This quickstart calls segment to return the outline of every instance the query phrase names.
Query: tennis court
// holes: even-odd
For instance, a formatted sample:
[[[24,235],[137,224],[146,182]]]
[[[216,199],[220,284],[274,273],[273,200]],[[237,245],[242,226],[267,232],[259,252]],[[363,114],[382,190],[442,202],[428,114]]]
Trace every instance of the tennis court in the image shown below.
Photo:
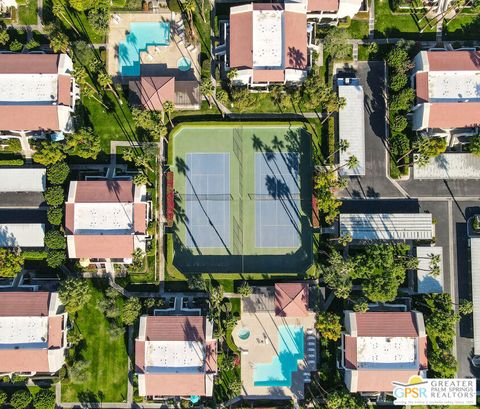
[[[300,126],[282,126],[223,124],[207,126],[182,125],[171,137],[169,149],[169,163],[174,174],[175,206],[175,221],[173,229],[174,245],[174,264],[183,272],[250,272],[298,272],[311,261],[311,224],[307,215],[311,215],[311,172],[310,135]]]
[[[230,222],[229,153],[188,153],[186,158],[187,168],[186,204],[187,228],[190,232],[187,236],[187,247],[211,248],[228,247],[230,242]]]

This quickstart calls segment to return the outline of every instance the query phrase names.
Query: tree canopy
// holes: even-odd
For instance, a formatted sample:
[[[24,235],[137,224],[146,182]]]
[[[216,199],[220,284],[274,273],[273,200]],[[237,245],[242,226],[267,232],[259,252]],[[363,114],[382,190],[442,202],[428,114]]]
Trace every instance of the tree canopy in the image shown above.
[[[352,47],[348,43],[349,35],[347,31],[338,27],[334,27],[329,30],[324,39],[324,52],[331,56],[333,60],[334,59],[343,59],[349,56]]]
[[[48,141],[41,141],[39,145],[36,147],[36,151],[32,158],[36,162],[41,164],[45,166],[48,166],[63,160],[66,158],[66,154],[64,152],[61,144],[57,143],[52,143]]]
[[[141,302],[138,298],[132,297],[127,300],[124,304],[121,311],[121,318],[122,322],[126,325],[133,325],[140,315],[142,306]]]
[[[101,150],[100,139],[93,133],[92,129],[88,128],[81,128],[75,133],[69,136],[66,141],[65,148],[65,152],[70,155],[74,155],[78,156],[82,158],[89,158],[96,159],[98,155]]]
[[[319,312],[316,317],[316,322],[315,327],[321,336],[329,340],[336,341],[340,338],[341,334],[342,327],[340,322],[340,318],[338,315],[331,312]]]
[[[53,229],[46,232],[44,240],[45,244],[48,248],[58,250],[67,248],[66,247],[66,241],[64,236],[59,230],[55,230]]]
[[[50,206],[58,206],[63,204],[64,202],[64,191],[62,187],[60,186],[53,186],[49,187],[45,190],[44,195],[46,203]]]
[[[323,268],[323,278],[327,286],[333,289],[336,297],[345,299],[348,298],[352,289],[352,277],[354,274],[355,264],[351,259],[345,260],[336,250],[332,249],[328,261],[329,265]]]
[[[49,389],[42,389],[34,396],[33,401],[33,405],[35,409],[54,409],[56,405],[55,400],[55,393]]]
[[[32,396],[28,389],[24,389],[22,390],[18,390],[13,393],[10,399],[10,405],[15,409],[23,409],[27,408],[30,404],[32,400]]]
[[[70,278],[62,282],[59,291],[59,295],[61,300],[65,306],[65,309],[70,313],[74,313],[82,309],[89,301],[91,297],[92,293],[91,289],[88,282],[82,279],[78,279]]]
[[[20,249],[16,249],[0,248],[0,277],[8,278],[13,277],[17,274],[21,272],[24,260],[22,255]]]
[[[64,183],[68,176],[70,171],[68,164],[64,161],[60,161],[50,165],[47,169],[47,178],[50,183],[56,185],[60,185]]]

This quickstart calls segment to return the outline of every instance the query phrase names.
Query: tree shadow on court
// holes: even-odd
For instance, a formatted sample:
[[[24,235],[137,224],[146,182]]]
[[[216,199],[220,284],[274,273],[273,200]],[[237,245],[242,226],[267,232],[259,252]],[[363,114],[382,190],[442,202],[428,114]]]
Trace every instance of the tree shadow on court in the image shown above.
[[[183,241],[181,231],[186,227],[187,234],[191,234],[188,229],[188,221],[184,210],[177,213],[177,225],[173,232],[174,251],[173,265],[184,274],[201,273],[265,274],[266,279],[270,273],[304,273],[313,263],[313,237],[310,219],[312,212],[311,204],[312,190],[311,139],[310,134],[301,128],[288,130],[284,136],[274,136],[271,142],[254,134],[251,140],[253,152],[263,152],[266,162],[270,158],[279,158],[275,153],[279,153],[286,166],[279,168],[277,163],[270,163],[272,174],[279,176],[274,180],[270,181],[271,186],[276,185],[275,194],[281,197],[283,206],[289,209],[292,222],[296,227],[300,238],[300,243],[298,248],[284,254],[220,254],[212,255],[202,254],[198,248],[188,248]],[[290,188],[285,180],[285,170],[281,171],[282,168],[288,170],[296,182],[300,193],[298,199],[293,200]],[[178,172],[186,175],[188,168],[182,158],[176,158]],[[243,232],[250,234],[256,224],[245,221],[243,225]],[[255,194],[251,195],[247,194],[238,199],[244,201],[255,199]],[[180,197],[180,204],[175,203],[175,209],[184,207]],[[292,203],[296,206],[295,215],[292,211]],[[218,249],[224,253],[226,249]],[[243,250],[243,238],[241,247]]]

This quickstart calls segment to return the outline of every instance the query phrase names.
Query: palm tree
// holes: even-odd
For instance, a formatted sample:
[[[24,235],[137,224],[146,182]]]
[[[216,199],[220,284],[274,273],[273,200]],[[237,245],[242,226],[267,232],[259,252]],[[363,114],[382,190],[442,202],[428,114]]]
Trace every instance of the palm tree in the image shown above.
[[[344,139],[340,139],[337,147],[326,159],[327,161],[332,157],[338,152],[344,152],[349,148],[350,144],[348,140]]]
[[[117,100],[120,105],[123,105],[123,102],[120,97],[116,91],[113,87],[113,83],[112,79],[108,74],[104,72],[100,72],[98,75],[97,80],[99,85],[104,88],[108,88],[115,96]]]
[[[342,165],[334,169],[333,171],[337,171],[345,167],[346,167],[349,169],[353,169],[359,166],[359,161],[357,157],[353,155],[351,155],[346,162]]]
[[[65,10],[65,6],[63,3],[59,2],[54,2],[52,8],[52,12],[54,16],[66,23],[70,27],[74,30],[77,35],[80,35],[74,24],[69,20],[64,12]]]
[[[212,82],[210,78],[205,78],[202,82],[200,86],[200,91],[206,98],[210,108],[211,104],[210,97],[213,95],[214,89]]]
[[[171,117],[175,109],[173,102],[169,101],[165,101],[163,104],[163,112],[166,114],[171,126],[173,127],[173,125]]]
[[[346,106],[346,99],[343,97],[339,97],[334,93],[332,93],[330,98],[326,105],[327,111],[327,115],[321,123],[325,123],[328,119],[334,112],[338,112],[338,111]]]
[[[185,0],[181,3],[183,4],[183,8],[186,14],[189,21],[189,24],[192,25],[193,23],[193,14],[196,10],[196,5],[195,0]]]
[[[81,92],[82,95],[88,98],[92,98],[93,99],[99,103],[106,109],[108,109],[108,106],[103,103],[100,98],[97,97],[98,93],[93,89],[95,88],[85,87],[87,88],[83,88]],[[84,84],[89,85],[88,81]],[[77,82],[81,87],[83,85]]]
[[[86,71],[83,67],[76,67],[72,74],[76,82],[82,89],[82,93],[85,97],[94,99],[107,109],[109,108],[98,98],[98,92],[88,80],[88,75]]]
[[[138,174],[134,176],[132,180],[134,184],[135,185],[137,186],[148,185],[149,183],[148,177],[143,173],[138,173]]]
[[[52,34],[50,38],[50,46],[55,53],[61,52],[62,53],[66,53],[69,47],[69,40],[66,34],[65,34],[61,32],[57,32],[53,34]]]
[[[0,45],[4,45],[7,44],[10,38],[10,37],[7,30],[5,29],[1,30],[0,31]]]

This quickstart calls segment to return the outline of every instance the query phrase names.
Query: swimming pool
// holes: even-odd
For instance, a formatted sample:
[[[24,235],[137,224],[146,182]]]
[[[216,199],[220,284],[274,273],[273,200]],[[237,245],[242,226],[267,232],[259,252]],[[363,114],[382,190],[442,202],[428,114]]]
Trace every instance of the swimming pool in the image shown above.
[[[119,70],[122,76],[140,76],[140,51],[146,51],[148,46],[163,45],[168,45],[170,40],[170,22],[134,22],[130,24],[130,31],[127,35],[125,41],[120,43],[118,49],[118,54]]]
[[[254,386],[285,386],[290,387],[292,384],[292,373],[298,370],[298,360],[304,359],[304,336],[303,327],[288,325],[289,326],[281,325],[278,330],[279,342],[278,351],[278,356],[274,357],[271,363],[266,363],[256,364],[254,370]]]

